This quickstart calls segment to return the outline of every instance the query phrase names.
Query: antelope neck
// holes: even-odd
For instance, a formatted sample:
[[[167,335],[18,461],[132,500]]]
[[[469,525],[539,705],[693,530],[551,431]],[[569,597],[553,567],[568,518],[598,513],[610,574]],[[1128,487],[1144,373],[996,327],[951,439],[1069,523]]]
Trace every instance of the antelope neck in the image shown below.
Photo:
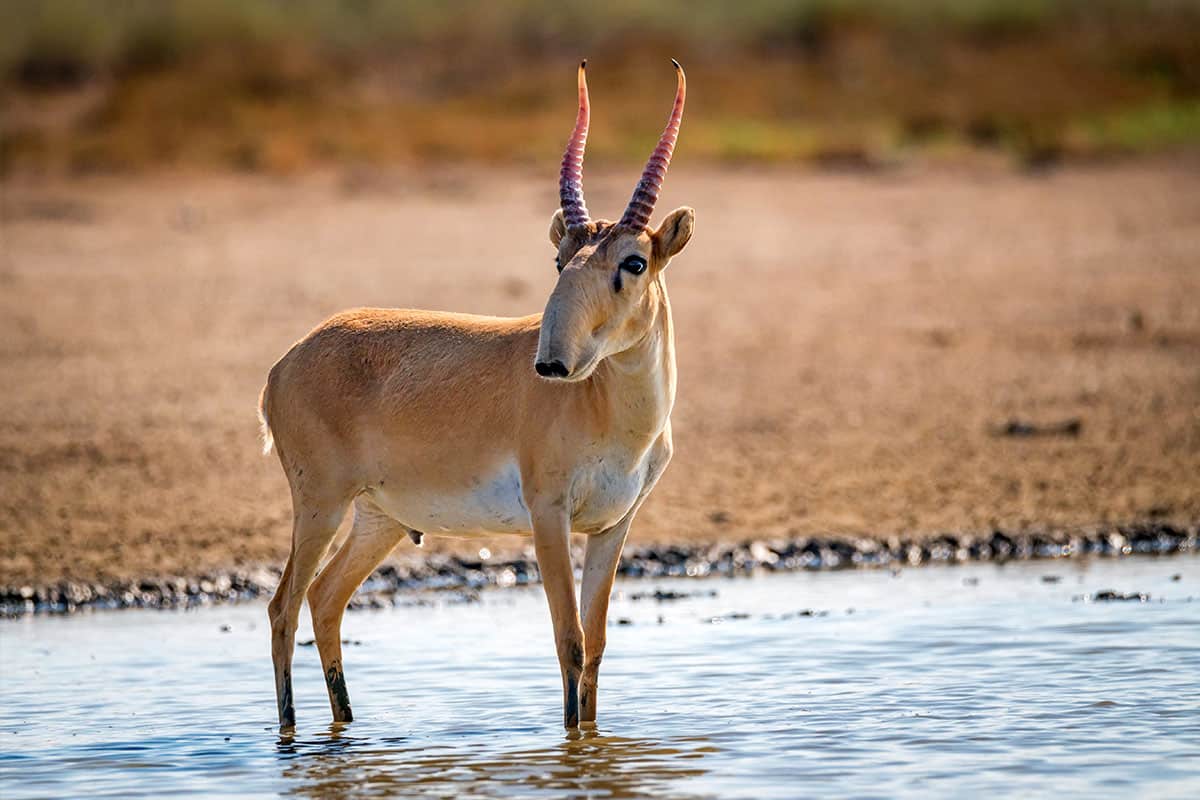
[[[653,292],[653,317],[643,336],[630,348],[605,358],[596,370],[595,385],[603,394],[614,421],[614,435],[628,437],[647,448],[662,434],[674,404],[676,376],[673,328],[670,305],[665,286],[659,276],[649,291]]]

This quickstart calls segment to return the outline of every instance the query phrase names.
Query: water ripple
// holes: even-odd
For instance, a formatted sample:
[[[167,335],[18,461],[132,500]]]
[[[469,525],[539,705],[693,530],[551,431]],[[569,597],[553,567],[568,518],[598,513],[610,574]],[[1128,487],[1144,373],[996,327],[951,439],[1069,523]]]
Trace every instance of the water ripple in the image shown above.
[[[536,588],[484,593],[483,604],[415,606],[348,615],[345,635],[363,643],[345,653],[347,678],[359,721],[332,726],[316,649],[299,648],[295,668],[300,733],[281,739],[276,732],[264,608],[251,606],[28,619],[0,624],[0,664],[11,679],[0,688],[0,794],[7,800],[51,796],[121,797],[206,796],[593,798],[793,797],[798,794],[891,797],[984,795],[1195,796],[1200,780],[1200,706],[1194,680],[1200,672],[1200,627],[1194,602],[1198,560],[1183,558],[922,569],[897,579],[883,573],[788,574],[747,580],[713,580],[713,590],[668,603],[639,602],[619,591],[611,613],[632,623],[610,628],[600,696],[601,728],[565,736],[558,724],[561,687],[544,599]],[[1150,594],[1151,603],[1079,603],[1073,598],[1117,584]],[[1070,580],[1040,581],[1049,572]]]

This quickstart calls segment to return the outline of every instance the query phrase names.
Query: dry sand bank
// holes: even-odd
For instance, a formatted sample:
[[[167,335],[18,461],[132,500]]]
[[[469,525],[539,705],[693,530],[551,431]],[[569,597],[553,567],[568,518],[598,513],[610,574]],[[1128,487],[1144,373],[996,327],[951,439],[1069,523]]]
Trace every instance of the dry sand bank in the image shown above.
[[[660,206],[696,206],[698,233],[669,273],[679,338],[680,397],[675,414],[676,459],[634,527],[637,544],[836,534],[879,536],[1054,528],[1153,519],[1191,524],[1200,518],[1200,168],[1192,160],[1026,174],[917,172],[845,175],[784,171],[673,172]],[[414,306],[502,314],[539,311],[555,277],[545,229],[556,199],[552,174],[323,174],[301,179],[183,178],[3,185],[0,276],[0,584],[201,572],[282,560],[289,540],[289,494],[276,460],[260,456],[254,407],[266,371],[296,338],[333,311],[356,305]],[[597,213],[618,213],[632,175],[588,176],[589,205]],[[1011,419],[1042,425],[1078,420],[1079,427],[1044,436],[1004,435]],[[503,537],[488,544],[497,552],[524,542]],[[434,550],[457,546],[430,538]]]

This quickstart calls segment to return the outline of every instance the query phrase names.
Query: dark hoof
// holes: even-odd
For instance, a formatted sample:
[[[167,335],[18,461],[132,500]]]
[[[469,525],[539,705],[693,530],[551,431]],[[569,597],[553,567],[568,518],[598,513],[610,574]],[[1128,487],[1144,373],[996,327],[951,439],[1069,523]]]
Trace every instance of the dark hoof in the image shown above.
[[[350,702],[344,676],[339,664],[332,664],[326,674],[326,681],[331,697],[334,709],[335,720],[339,722],[349,722],[353,720]]]
[[[579,723],[579,703],[578,678],[568,678],[567,681],[564,706],[564,724],[566,728],[577,728]]]

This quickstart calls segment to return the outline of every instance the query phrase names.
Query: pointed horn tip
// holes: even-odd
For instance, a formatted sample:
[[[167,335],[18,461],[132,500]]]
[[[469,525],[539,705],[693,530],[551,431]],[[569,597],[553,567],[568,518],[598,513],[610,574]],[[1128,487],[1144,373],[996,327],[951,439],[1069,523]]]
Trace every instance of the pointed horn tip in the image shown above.
[[[581,61],[579,69],[582,70],[586,69],[587,64],[587,60],[586,58]]]
[[[671,57],[671,62],[676,70],[683,73],[683,68],[677,60]]]

